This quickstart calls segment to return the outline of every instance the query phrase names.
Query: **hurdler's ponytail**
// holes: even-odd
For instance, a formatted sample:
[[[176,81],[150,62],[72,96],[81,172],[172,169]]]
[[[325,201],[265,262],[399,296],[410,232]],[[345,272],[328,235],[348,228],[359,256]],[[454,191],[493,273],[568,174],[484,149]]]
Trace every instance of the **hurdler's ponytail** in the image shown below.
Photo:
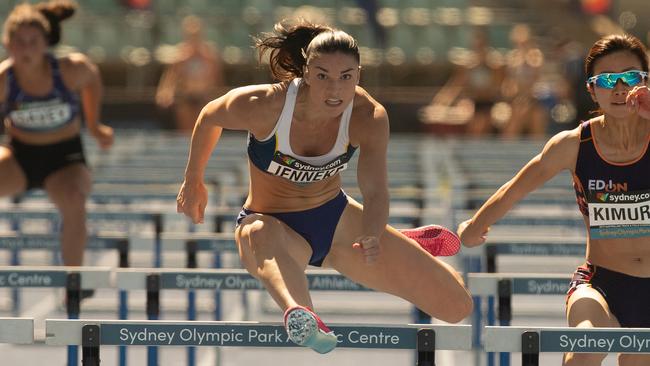
[[[304,21],[296,25],[286,25],[278,22],[274,27],[274,32],[262,35],[262,37],[256,39],[256,48],[258,49],[260,61],[269,50],[270,52],[270,68],[272,75],[276,80],[283,81],[290,80],[297,77],[302,77],[307,60],[305,51],[312,40],[319,34],[326,31],[333,31],[330,27],[312,24]]]
[[[73,15],[77,7],[75,3],[65,0],[54,0],[33,5],[28,3],[25,3],[15,6],[6,19],[3,28],[3,43],[7,44],[10,39],[21,26],[31,26],[39,28],[43,33],[49,45],[52,46],[59,43],[61,36],[61,21],[70,17]]]
[[[61,27],[60,22],[74,15],[77,5],[70,1],[58,0],[52,0],[52,1],[36,4],[35,7],[38,11],[44,15],[50,25],[50,29],[48,35],[48,42],[50,46],[58,44],[61,38]]]

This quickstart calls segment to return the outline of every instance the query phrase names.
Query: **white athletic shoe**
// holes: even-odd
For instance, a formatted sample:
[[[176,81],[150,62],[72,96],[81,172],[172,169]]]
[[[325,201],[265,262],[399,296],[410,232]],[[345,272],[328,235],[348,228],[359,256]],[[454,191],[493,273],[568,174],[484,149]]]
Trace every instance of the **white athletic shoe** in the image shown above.
[[[321,354],[327,353],[333,350],[337,344],[337,338],[333,331],[328,328],[315,313],[305,307],[299,306],[288,308],[284,315],[284,322],[289,338],[296,344],[310,348]]]

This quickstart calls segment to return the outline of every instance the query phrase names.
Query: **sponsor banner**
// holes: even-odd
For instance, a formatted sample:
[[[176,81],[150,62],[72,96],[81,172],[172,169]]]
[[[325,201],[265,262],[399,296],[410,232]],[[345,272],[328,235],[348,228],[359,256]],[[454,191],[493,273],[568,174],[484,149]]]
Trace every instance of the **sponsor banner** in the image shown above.
[[[555,295],[560,294],[566,294],[569,288],[570,282],[570,277],[565,279],[547,278],[517,278],[513,279],[513,294],[531,294],[540,295],[551,294]]]
[[[650,332],[620,331],[615,332],[582,330],[576,331],[546,331],[542,330],[540,340],[541,346],[539,351],[546,352],[571,352],[602,353],[606,352],[623,353],[650,353]]]
[[[590,224],[590,233],[592,239],[624,238],[650,236],[650,191],[637,191],[635,192],[601,192],[589,195],[588,200],[588,205]]]
[[[263,289],[263,285],[249,274],[245,273],[238,274],[218,273],[202,273],[180,272],[164,272],[160,274],[161,276],[161,287],[167,289],[203,289],[226,290],[240,290]],[[350,280],[343,276],[336,274],[308,274],[308,282],[310,290],[325,291],[371,291],[371,290]]]
[[[0,237],[0,248],[5,249],[40,249],[59,250],[60,246],[60,238],[56,237],[20,236],[22,237],[14,236],[10,237]],[[112,249],[118,247],[118,239],[89,237],[86,246],[87,249]]]
[[[66,272],[62,271],[0,271],[0,287],[66,287]]]
[[[505,243],[501,244],[494,244],[498,254],[513,255],[522,255],[529,256],[527,255],[540,256],[563,256],[584,255],[586,246],[583,244],[546,244],[524,243]]]
[[[101,344],[110,345],[139,345],[146,346],[150,345],[169,346],[231,346],[264,347],[291,347],[298,346],[289,339],[283,325],[210,325],[156,324],[148,323],[146,324],[102,324],[100,334]],[[331,327],[338,339],[338,347],[412,349],[416,348],[417,328],[377,327]]]

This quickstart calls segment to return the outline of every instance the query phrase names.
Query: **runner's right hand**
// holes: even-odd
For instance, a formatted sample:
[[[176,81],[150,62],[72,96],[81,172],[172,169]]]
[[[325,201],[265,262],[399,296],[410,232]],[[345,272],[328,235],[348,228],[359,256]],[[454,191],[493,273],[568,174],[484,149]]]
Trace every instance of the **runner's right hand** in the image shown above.
[[[472,247],[480,245],[486,242],[489,227],[481,232],[476,232],[475,226],[472,226],[472,219],[463,222],[459,224],[457,232],[462,244],[468,247]]]
[[[191,218],[194,224],[203,223],[204,221],[204,214],[208,199],[208,194],[205,185],[202,181],[190,182],[184,179],[177,197],[177,212],[182,213]]]

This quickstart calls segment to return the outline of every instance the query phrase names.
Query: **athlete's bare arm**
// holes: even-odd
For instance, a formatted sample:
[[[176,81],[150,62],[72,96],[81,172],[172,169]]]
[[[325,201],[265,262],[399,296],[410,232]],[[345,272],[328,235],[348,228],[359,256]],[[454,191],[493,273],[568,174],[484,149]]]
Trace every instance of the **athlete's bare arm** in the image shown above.
[[[385,229],[388,220],[389,200],[386,159],[389,134],[389,123],[386,111],[382,106],[368,95],[360,86],[357,91],[350,129],[350,137],[352,143],[359,146],[359,158],[357,170],[357,179],[363,198],[364,207],[362,217],[362,238],[357,238],[358,242],[355,246],[363,249],[367,263],[373,263],[379,253],[379,240]]]
[[[7,92],[6,88],[7,78],[7,72],[11,66],[12,62],[11,60],[7,59],[1,62],[0,63],[0,105],[4,102],[7,96],[6,94]]]
[[[561,132],[551,138],[546,144],[541,153],[529,161],[515,176],[496,191],[482,206],[471,219],[460,224],[458,231],[463,244],[470,247],[482,244],[486,240],[485,235],[490,226],[506,214],[514,205],[528,194],[565,169],[574,172],[580,140],[580,126],[572,130]]]
[[[103,93],[103,87],[98,67],[86,55],[79,53],[72,53],[60,59],[60,65],[64,82],[68,88],[80,94],[81,98],[81,103],[84,114],[84,120],[89,132],[98,142],[102,148],[107,148],[111,146],[113,142],[113,132],[111,128],[101,123],[100,120],[101,101]]]
[[[196,223],[202,222],[204,210],[207,203],[207,191],[203,183],[206,166],[212,151],[216,145],[224,128],[234,130],[246,130],[257,136],[264,136],[271,132],[283,105],[286,93],[286,83],[248,86],[234,89],[221,97],[208,103],[201,111],[193,131],[188,162],[185,172],[184,182],[177,198],[177,211],[187,214]]]

